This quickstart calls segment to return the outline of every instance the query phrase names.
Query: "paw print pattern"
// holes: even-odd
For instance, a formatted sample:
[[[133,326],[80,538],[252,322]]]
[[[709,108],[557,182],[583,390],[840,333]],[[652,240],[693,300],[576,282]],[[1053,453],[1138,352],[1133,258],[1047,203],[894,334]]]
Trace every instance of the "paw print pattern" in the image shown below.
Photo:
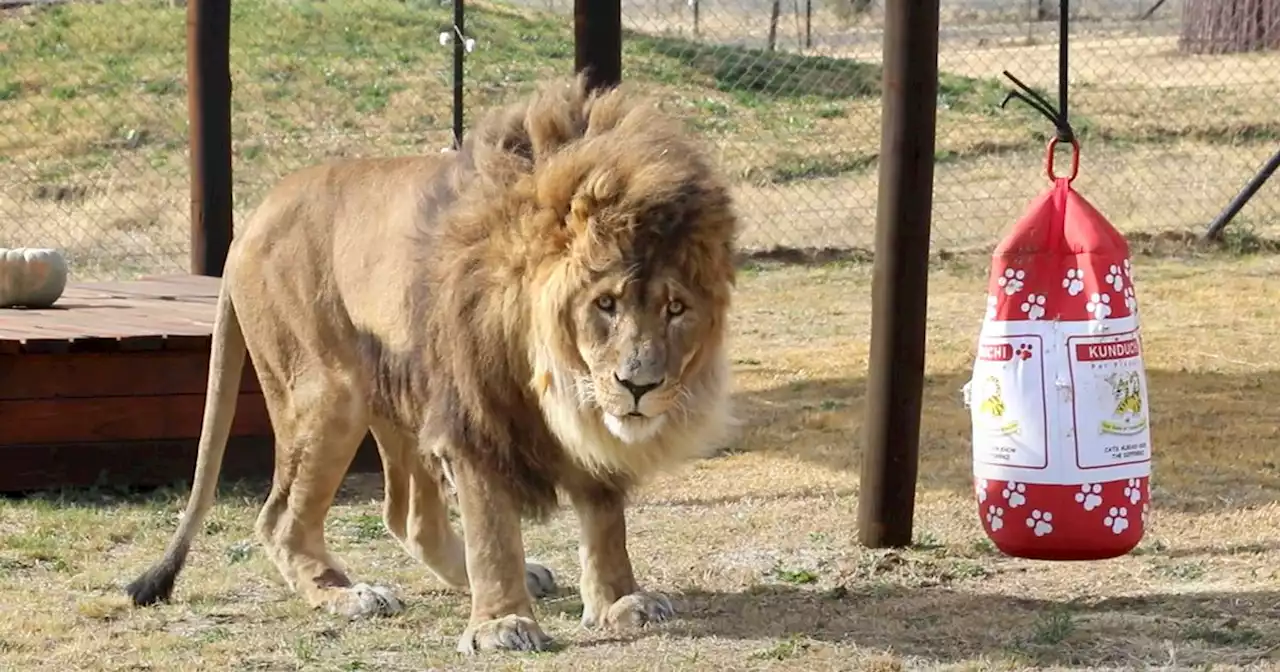
[[[1026,313],[1031,320],[1037,320],[1042,318],[1046,312],[1045,306],[1046,296],[1042,294],[1029,294],[1026,301],[1023,302],[1020,307],[1023,313]]]
[[[1133,287],[1131,285],[1125,287],[1123,291],[1124,298],[1124,302],[1128,311],[1132,313],[1136,312],[1136,299]]]
[[[975,489],[977,498],[980,504],[984,503],[987,497],[987,491],[988,483],[986,479],[979,479],[976,483]]]
[[[1077,268],[1071,268],[1066,271],[1066,275],[1062,282],[1062,287],[1068,291],[1069,295],[1074,296],[1082,292],[1084,288],[1083,277],[1083,272]]]
[[[1104,526],[1109,527],[1114,534],[1120,534],[1129,527],[1129,521],[1127,517],[1128,511],[1127,507],[1110,507],[1108,514],[1103,520]]]
[[[1081,485],[1081,491],[1075,494],[1075,501],[1082,504],[1085,511],[1091,511],[1101,505],[1102,499],[1100,495],[1102,491],[1102,485],[1095,483]]]
[[[1010,481],[1002,491],[1002,495],[1008,502],[1011,509],[1015,509],[1020,506],[1026,503],[1026,484]]]
[[[1131,285],[1133,281],[1132,267],[1131,264],[1130,259],[1126,258],[1123,262],[1123,271],[1124,275],[1128,278]]]
[[[1035,508],[1025,520],[1027,527],[1032,528],[1033,532],[1037,537],[1044,536],[1052,532],[1053,528],[1051,522],[1053,517],[1051,512],[1045,511],[1043,512]]]
[[[1032,354],[1033,346],[1030,344],[1020,344],[1014,351],[1014,357],[1018,358],[1024,361],[1032,357],[1033,353]]]
[[[1092,293],[1086,305],[1086,311],[1092,314],[1093,318],[1097,320],[1101,320],[1106,318],[1111,314],[1110,295],[1105,294]]]
[[[1011,296],[1019,292],[1023,287],[1025,276],[1025,271],[1020,269],[1006,268],[1002,276],[998,277],[997,284],[1004,289],[1005,294]]]
[[[994,295],[987,295],[986,320],[992,320],[996,317],[997,311],[997,304],[998,298]]]
[[[1141,514],[1141,519],[1144,526],[1148,525],[1149,506],[1149,502],[1144,502],[1142,507]]]
[[[1105,283],[1110,285],[1118,292],[1122,291],[1125,285],[1123,276],[1121,274],[1121,270],[1119,266],[1111,264],[1108,272],[1104,277]]]
[[[992,532],[999,531],[1003,526],[1003,516],[1004,512],[1003,508],[995,505],[989,505],[986,519]]]
[[[1137,479],[1128,479],[1128,483],[1124,489],[1124,496],[1129,500],[1132,505],[1136,505],[1142,498],[1142,495],[1140,485]]]

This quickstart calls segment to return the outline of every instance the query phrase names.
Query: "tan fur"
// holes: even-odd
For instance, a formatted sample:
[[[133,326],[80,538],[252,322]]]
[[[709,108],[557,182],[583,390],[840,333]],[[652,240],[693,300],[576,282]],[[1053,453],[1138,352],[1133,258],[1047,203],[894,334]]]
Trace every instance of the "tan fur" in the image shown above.
[[[139,605],[168,598],[191,542],[212,502],[245,352],[258,373],[275,433],[276,465],[272,489],[257,521],[258,535],[282,575],[310,604],[354,617],[398,611],[399,603],[385,588],[353,583],[326,548],[323,526],[329,507],[365,431],[372,430],[382,456],[385,479],[384,521],[394,537],[448,585],[471,590],[472,621],[458,642],[461,650],[545,648],[549,641],[534,619],[531,598],[555,589],[549,571],[524,559],[520,520],[546,517],[566,493],[580,520],[584,625],[638,624],[671,616],[670,601],[637,585],[626,547],[624,508],[627,491],[657,471],[715,448],[730,421],[725,329],[733,281],[732,246],[736,223],[727,190],[679,125],[623,88],[591,96],[580,79],[546,86],[524,103],[489,113],[457,152],[422,157],[334,161],[289,175],[270,191],[234,240],[218,306],[206,414],[192,497],[164,559],[127,588]],[[446,516],[449,484],[455,489],[463,532],[455,533]]]

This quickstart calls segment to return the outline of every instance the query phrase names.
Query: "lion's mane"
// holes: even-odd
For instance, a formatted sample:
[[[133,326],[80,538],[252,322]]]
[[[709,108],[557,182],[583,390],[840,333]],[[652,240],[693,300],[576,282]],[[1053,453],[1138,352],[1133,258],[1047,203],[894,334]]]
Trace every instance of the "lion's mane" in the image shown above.
[[[460,450],[513,492],[527,516],[542,517],[557,503],[556,483],[570,468],[587,473],[606,487],[624,489],[661,468],[714,448],[729,425],[729,376],[724,331],[734,273],[732,248],[736,222],[727,188],[680,125],[624,86],[593,94],[581,78],[545,85],[528,101],[493,111],[479,121],[444,171],[421,192],[422,226],[413,242],[420,255],[418,288],[408,300],[419,342],[411,353],[388,353],[375,342],[365,344],[377,372],[371,383],[376,403],[403,415],[426,417],[425,432],[446,460],[450,450]],[[587,369],[576,347],[570,301],[593,274],[620,261],[641,277],[660,263],[675,266],[687,282],[709,297],[706,337],[687,369],[688,404],[649,441],[622,444],[576,398],[571,383]]]

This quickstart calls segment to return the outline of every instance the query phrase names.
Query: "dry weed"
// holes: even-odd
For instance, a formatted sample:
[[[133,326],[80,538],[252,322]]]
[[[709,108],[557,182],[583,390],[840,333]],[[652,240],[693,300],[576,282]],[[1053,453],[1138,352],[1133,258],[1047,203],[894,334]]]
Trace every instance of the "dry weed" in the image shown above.
[[[870,267],[838,262],[810,268],[754,266],[746,270],[734,312],[734,345],[739,403],[748,424],[729,451],[657,481],[641,493],[628,519],[637,571],[646,583],[674,595],[681,618],[645,632],[587,633],[578,628],[576,533],[572,513],[527,531],[529,553],[550,561],[565,589],[539,607],[543,624],[565,647],[553,653],[465,660],[451,651],[468,613],[466,597],[444,591],[391,541],[380,524],[380,476],[351,476],[330,516],[329,539],[356,577],[390,583],[408,600],[408,612],[392,619],[347,624],[307,609],[284,586],[252,540],[252,521],[264,493],[263,483],[227,483],[171,604],[143,610],[127,607],[119,586],[162,552],[186,491],[53,493],[0,502],[0,660],[12,670],[383,670],[466,669],[661,670],[790,669],[798,670],[1003,669],[1267,668],[1280,663],[1280,505],[1280,463],[1275,450],[1280,415],[1271,393],[1280,387],[1280,348],[1271,334],[1280,282],[1280,257],[1187,253],[1178,258],[1136,258],[1154,429],[1154,522],[1139,550],[1118,560],[1088,563],[1033,562],[1000,556],[983,536],[970,491],[969,416],[959,401],[984,303],[984,261],[962,257],[937,265],[930,277],[929,353],[914,547],[894,550],[867,550],[856,543],[856,510],[868,334]]]

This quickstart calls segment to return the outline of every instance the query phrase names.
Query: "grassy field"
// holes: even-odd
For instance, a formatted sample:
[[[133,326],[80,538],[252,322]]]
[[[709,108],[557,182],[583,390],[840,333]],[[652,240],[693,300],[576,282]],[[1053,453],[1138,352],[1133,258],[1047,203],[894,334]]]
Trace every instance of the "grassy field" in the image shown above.
[[[0,245],[57,245],[68,252],[77,278],[185,270],[187,254],[185,12],[162,0],[115,0],[0,13]],[[744,247],[870,247],[872,239],[880,132],[878,43],[874,26],[846,30],[861,45],[806,55],[696,42],[686,36],[627,33],[624,77],[644,84],[703,135],[735,182],[745,221]],[[283,173],[332,155],[434,152],[450,143],[450,50],[438,38],[451,22],[451,8],[426,0],[384,2],[369,0],[237,0],[232,7],[236,212],[242,216],[268,184]],[[1280,133],[1272,99],[1280,83],[1280,54],[1180,57],[1171,37],[1097,38],[1085,22],[1073,37],[1072,108],[1085,144],[1080,188],[1125,231],[1201,227],[1229,200],[1274,148]],[[935,247],[951,249],[990,246],[1040,188],[1046,123],[1019,104],[1000,110],[1007,83],[998,78],[1006,67],[1040,90],[1055,91],[1052,35],[1023,36],[1012,26],[992,27],[979,37],[948,37],[941,47],[935,206]],[[478,42],[467,63],[467,116],[525,93],[536,81],[573,70],[570,17],[479,0],[468,4],[467,30]],[[1260,233],[1275,233],[1280,191],[1272,184],[1259,193],[1242,217]],[[704,19],[712,38],[733,27],[751,40],[763,24],[730,24],[709,13]],[[783,21],[780,45],[794,45],[791,21]],[[628,25],[644,27],[644,15],[628,18]]]
[[[1025,561],[1000,556],[982,534],[970,489],[969,417],[960,399],[984,302],[983,259],[959,257],[935,266],[930,278],[929,350],[915,544],[907,550],[871,551],[856,545],[856,508],[869,322],[870,267],[850,261],[810,267],[752,266],[743,277],[733,316],[736,395],[747,425],[724,455],[699,462],[644,489],[630,515],[631,546],[642,581],[673,596],[680,618],[640,633],[602,634],[578,630],[576,530],[571,512],[525,532],[530,554],[548,561],[561,578],[562,594],[539,605],[541,622],[565,647],[551,653],[465,660],[451,652],[467,616],[467,598],[444,591],[382,531],[379,475],[351,476],[330,516],[329,541],[359,579],[388,583],[408,600],[408,612],[391,619],[349,624],[307,609],[287,591],[252,540],[251,524],[266,489],[263,483],[227,483],[171,604],[143,610],[129,608],[119,587],[160,553],[185,499],[185,488],[138,494],[107,491],[51,493],[0,502],[0,668],[16,670],[421,670],[425,669],[654,670],[1148,669],[1273,669],[1280,664],[1280,463],[1275,450],[1280,414],[1272,394],[1280,385],[1280,346],[1272,334],[1275,296],[1280,295],[1280,256],[1189,253],[1171,242],[1137,240],[1134,246],[1161,254],[1134,258],[1154,423],[1153,523],[1137,552],[1117,560],[1080,564]]]

